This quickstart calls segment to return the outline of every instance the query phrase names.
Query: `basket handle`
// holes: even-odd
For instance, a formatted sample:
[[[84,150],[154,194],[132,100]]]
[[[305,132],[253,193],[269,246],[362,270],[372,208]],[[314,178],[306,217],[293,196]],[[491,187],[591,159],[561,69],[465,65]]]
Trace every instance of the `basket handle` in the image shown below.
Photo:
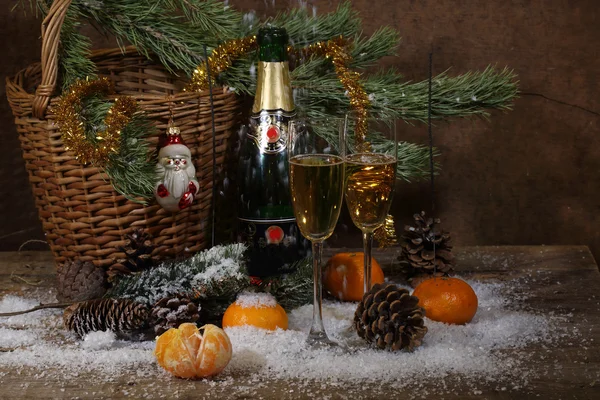
[[[47,15],[43,20],[41,29],[42,33],[41,65],[42,69],[42,79],[40,84],[36,90],[33,102],[33,115],[37,118],[43,118],[56,85],[58,72],[58,51],[61,29],[71,0],[54,0]]]

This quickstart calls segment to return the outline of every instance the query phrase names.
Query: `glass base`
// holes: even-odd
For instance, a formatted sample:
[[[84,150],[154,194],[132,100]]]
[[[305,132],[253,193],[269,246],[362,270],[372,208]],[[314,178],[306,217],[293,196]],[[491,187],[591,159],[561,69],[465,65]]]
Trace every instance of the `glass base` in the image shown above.
[[[307,343],[314,348],[328,348],[339,347],[339,345],[328,338],[327,334],[323,331],[319,332],[315,332],[311,331],[307,339]]]

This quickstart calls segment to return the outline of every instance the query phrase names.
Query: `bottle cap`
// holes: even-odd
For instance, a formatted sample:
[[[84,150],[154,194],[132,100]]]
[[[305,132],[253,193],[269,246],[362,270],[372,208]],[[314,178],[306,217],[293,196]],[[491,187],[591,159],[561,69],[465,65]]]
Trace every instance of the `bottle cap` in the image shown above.
[[[280,62],[287,61],[287,52],[288,36],[286,30],[280,27],[269,26],[259,29],[257,40],[259,47],[259,60],[267,62]]]

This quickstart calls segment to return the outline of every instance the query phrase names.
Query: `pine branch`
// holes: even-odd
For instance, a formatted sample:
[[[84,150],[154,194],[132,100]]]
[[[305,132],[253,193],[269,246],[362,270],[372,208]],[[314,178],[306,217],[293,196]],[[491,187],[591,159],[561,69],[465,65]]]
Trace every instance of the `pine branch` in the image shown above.
[[[290,44],[294,46],[303,46],[320,41],[325,41],[338,36],[352,37],[360,32],[361,28],[361,20],[359,15],[356,11],[352,9],[350,1],[343,1],[334,12],[323,15],[309,15],[309,11],[305,7],[294,9],[267,20],[264,24],[271,24],[275,26],[281,26],[285,28],[290,39]]]
[[[397,48],[400,43],[400,38],[399,33],[390,27],[383,26],[369,37],[365,37],[361,35],[355,35],[351,48],[351,54],[353,58],[351,65],[352,68],[363,68],[375,65],[380,58],[387,56],[395,56]]]
[[[217,43],[214,37],[204,41],[193,34],[186,23],[179,17],[166,13],[165,9],[155,4],[150,8],[146,2],[136,1],[123,3],[117,0],[106,0],[101,8],[87,7],[88,3],[82,0],[72,5],[79,6],[82,15],[94,21],[104,29],[116,36],[121,47],[125,47],[125,41],[133,44],[139,52],[149,58],[156,56],[162,64],[172,72],[183,71],[190,73],[201,61],[202,45],[206,44],[212,47]]]
[[[92,44],[90,39],[78,31],[81,25],[79,21],[80,17],[75,8],[70,7],[66,14],[61,33],[59,60],[60,73],[59,74],[62,80],[62,86],[63,90],[67,88],[78,79],[93,78],[96,74],[96,67],[90,58],[91,48]]]
[[[153,196],[156,172],[155,171],[155,163],[149,156],[149,145],[145,138],[153,134],[155,127],[140,114],[136,114],[132,120],[121,132],[121,147],[118,154],[111,154],[104,170],[110,178],[111,183],[116,191],[132,201],[140,203],[144,203]],[[95,141],[96,133],[104,129],[103,121],[112,103],[98,98],[92,98],[87,101],[82,113],[82,118],[87,128],[88,140]]]
[[[489,65],[483,72],[471,72],[455,77],[451,77],[445,72],[433,78],[432,91],[432,119],[445,119],[449,117],[488,116],[488,109],[512,110],[512,102],[518,93],[516,78],[514,72],[506,68],[499,70]],[[427,122],[428,80],[416,83],[401,83],[398,74],[393,71],[386,71],[368,78],[365,82],[365,87],[368,93],[373,94],[372,107],[379,112],[389,112],[406,121],[412,121]]]
[[[241,23],[241,14],[230,9],[229,6],[224,6],[223,2],[219,0],[159,0],[158,3],[164,3],[167,9],[171,11],[182,11],[192,26],[205,33],[211,32],[218,40],[222,41],[233,38]]]
[[[303,305],[312,303],[313,299],[313,273],[312,258],[306,258],[295,263],[292,268],[295,269],[295,272],[282,277],[268,279],[263,281],[259,287],[259,290],[272,294],[280,305],[289,312],[293,309]]]
[[[182,72],[189,74],[201,63],[203,46],[214,48],[219,42],[237,36],[241,18],[240,13],[228,7],[224,7],[222,2],[215,0],[162,0],[151,2],[144,0],[130,0],[126,1],[116,0],[74,0],[69,8],[81,18],[86,18],[101,29],[114,35],[122,48],[128,43],[133,44],[139,52],[149,58],[156,57],[168,69],[174,73]],[[44,0],[38,0],[41,4]]]
[[[162,298],[176,294],[185,295],[203,300],[212,301],[222,298],[222,303],[235,300],[235,296],[249,285],[249,279],[244,269],[244,252],[247,248],[242,244],[232,244],[224,246],[216,246],[210,249],[199,253],[184,261],[170,261],[136,275],[125,276],[120,278],[106,296],[112,298],[129,298],[148,305],[152,305]]]
[[[491,65],[482,72],[469,72],[461,76],[449,77],[445,72],[433,78],[432,97],[432,118],[462,117],[475,115],[488,116],[487,108],[511,109],[512,101],[517,94],[517,86],[514,73],[506,68],[499,72]],[[400,75],[391,70],[365,77],[364,86],[371,99],[371,109],[377,113],[395,116],[408,122],[413,121],[427,122],[428,89],[428,81],[414,83],[402,82]],[[349,101],[340,82],[333,73],[320,77],[309,78],[312,74],[304,69],[309,67],[302,66],[293,72],[294,86],[298,88],[298,104],[303,104],[307,107],[319,109],[321,115],[341,114],[349,108]]]

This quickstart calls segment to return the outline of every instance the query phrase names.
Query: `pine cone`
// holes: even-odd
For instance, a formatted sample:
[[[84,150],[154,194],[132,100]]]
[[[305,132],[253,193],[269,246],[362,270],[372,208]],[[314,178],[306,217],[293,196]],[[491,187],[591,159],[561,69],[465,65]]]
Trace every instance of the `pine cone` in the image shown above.
[[[91,261],[83,262],[80,260],[67,261],[57,269],[57,280],[58,300],[62,302],[65,301],[82,301],[102,297],[107,290],[106,273],[101,267],[96,267]]]
[[[393,351],[404,349],[411,351],[420,345],[427,329],[424,325],[424,310],[417,306],[418,298],[410,295],[408,291],[393,284],[375,284],[359,304],[354,317],[354,324],[359,336],[370,343],[375,343],[378,348]]]
[[[154,327],[154,331],[156,335],[160,335],[171,328],[177,328],[181,324],[186,322],[195,323],[200,319],[199,312],[199,307],[191,300],[187,297],[176,295],[170,297],[166,297],[158,301],[153,307],[151,311],[150,322]]]
[[[147,326],[149,311],[145,305],[128,299],[98,299],[73,304],[65,309],[63,316],[64,325],[68,329],[83,337],[89,332],[94,331],[103,331],[110,330],[116,333],[118,336],[131,339],[138,334],[142,334],[140,338],[144,338],[143,333]]]
[[[431,218],[425,219],[425,212],[423,211],[419,214],[414,214],[416,226],[405,226],[401,244],[402,252],[399,258],[405,273],[410,277],[418,275],[439,276],[449,275],[454,272],[455,259],[452,253],[451,237],[449,232],[442,231],[439,227],[440,219],[435,219]]]
[[[114,281],[118,276],[130,274],[148,269],[157,264],[158,258],[151,255],[155,247],[152,241],[152,236],[140,228],[136,228],[131,234],[127,234],[128,242],[126,246],[121,246],[119,249],[126,254],[126,258],[117,260],[108,270],[109,281]]]

